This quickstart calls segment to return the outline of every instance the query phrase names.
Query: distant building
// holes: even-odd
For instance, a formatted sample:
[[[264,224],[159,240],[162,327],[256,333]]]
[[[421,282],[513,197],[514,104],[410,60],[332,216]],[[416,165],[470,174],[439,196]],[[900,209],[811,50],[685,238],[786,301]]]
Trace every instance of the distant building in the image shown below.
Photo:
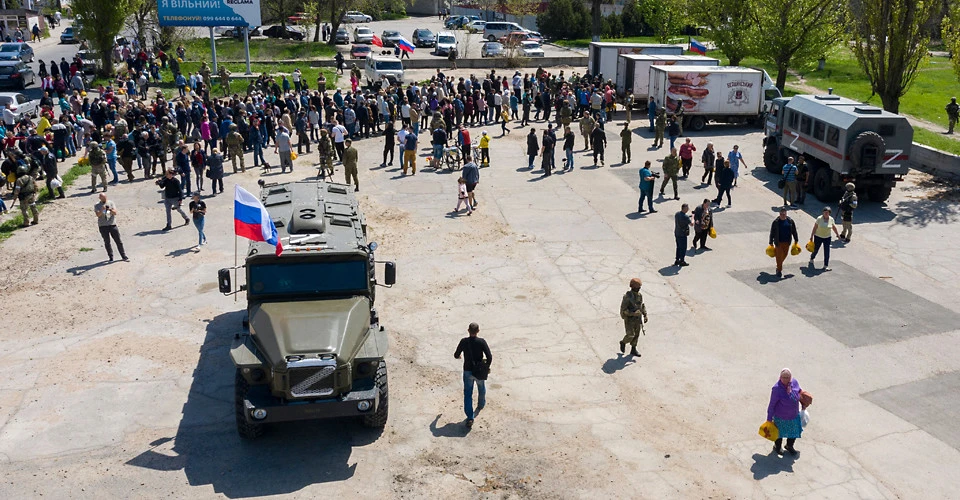
[[[13,32],[19,27],[23,31],[25,39],[29,41],[30,35],[30,31],[34,25],[39,25],[40,29],[44,30],[46,26],[46,22],[43,16],[37,11],[26,9],[0,9],[0,28],[2,28],[4,37]]]

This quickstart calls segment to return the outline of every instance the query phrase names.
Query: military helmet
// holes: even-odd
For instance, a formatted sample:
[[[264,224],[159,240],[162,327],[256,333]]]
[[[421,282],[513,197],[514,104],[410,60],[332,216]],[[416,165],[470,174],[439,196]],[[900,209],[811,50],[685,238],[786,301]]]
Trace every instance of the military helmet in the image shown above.
[[[845,184],[845,189],[848,191],[854,191],[855,189],[855,184],[850,182],[849,182]]]
[[[237,130],[238,128],[237,124],[232,123],[229,128],[231,129],[229,130]]]
[[[88,144],[89,147],[94,148],[95,148],[99,147],[99,143],[95,141],[90,141]]]
[[[16,174],[17,177],[21,177],[26,175],[29,173],[29,169],[27,165],[23,164],[19,165],[17,169]]]

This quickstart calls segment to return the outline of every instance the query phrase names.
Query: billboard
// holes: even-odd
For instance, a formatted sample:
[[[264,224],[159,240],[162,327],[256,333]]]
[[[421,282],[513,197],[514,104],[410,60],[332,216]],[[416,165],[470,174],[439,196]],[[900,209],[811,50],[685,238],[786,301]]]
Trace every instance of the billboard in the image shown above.
[[[200,26],[204,27],[229,26],[233,27],[240,26],[256,27],[261,25],[261,19],[260,0],[158,0],[158,14],[160,26]]]

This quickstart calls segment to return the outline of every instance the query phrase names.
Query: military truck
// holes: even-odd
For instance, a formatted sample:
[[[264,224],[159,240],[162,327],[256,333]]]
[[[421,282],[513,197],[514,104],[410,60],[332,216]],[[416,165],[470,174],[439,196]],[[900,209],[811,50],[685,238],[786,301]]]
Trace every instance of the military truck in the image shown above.
[[[384,427],[388,416],[387,366],[384,358],[388,347],[387,336],[374,306],[377,283],[374,253],[378,244],[367,241],[367,224],[350,186],[316,180],[262,185],[260,198],[277,228],[284,251],[278,257],[272,244],[251,241],[242,266],[218,270],[219,291],[225,294],[245,293],[247,304],[242,332],[236,335],[229,353],[236,367],[235,384],[235,407],[237,431],[241,437],[251,439],[261,435],[266,424],[298,420],[358,416],[367,427]],[[392,286],[396,280],[396,265],[385,261],[384,286]],[[234,291],[230,276],[242,268],[246,283]]]
[[[764,148],[764,164],[769,172],[780,175],[788,155],[798,158],[802,153],[810,170],[807,187],[820,201],[831,202],[840,198],[845,182],[855,182],[859,193],[875,201],[885,201],[890,196],[892,189],[909,170],[908,163],[912,142],[913,130],[906,118],[877,107],[834,95],[798,95],[791,98],[775,99],[765,121]]]

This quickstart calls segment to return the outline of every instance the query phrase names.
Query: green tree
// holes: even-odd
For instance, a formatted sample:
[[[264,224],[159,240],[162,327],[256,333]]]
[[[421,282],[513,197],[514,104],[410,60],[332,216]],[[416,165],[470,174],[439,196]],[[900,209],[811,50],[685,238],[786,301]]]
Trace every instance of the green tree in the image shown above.
[[[616,14],[611,14],[603,18],[602,27],[602,33],[604,38],[622,38],[624,35],[624,26],[620,16]]]
[[[705,28],[705,35],[711,39],[717,47],[729,60],[731,66],[737,66],[745,58],[751,54],[750,38],[751,20],[751,2],[743,0],[690,0],[690,4],[693,20],[697,25]]]
[[[750,10],[753,27],[751,31],[753,52],[758,57],[777,66],[776,86],[783,92],[789,68],[804,68],[825,55],[829,48],[837,43],[845,29],[847,6],[844,0],[769,0]]]
[[[628,0],[624,5],[621,14],[621,19],[625,36],[643,36],[645,29],[645,23],[637,0]]]
[[[915,78],[920,65],[926,57],[930,38],[929,32],[923,28],[942,4],[935,0],[855,0],[851,6],[854,41],[853,49],[858,61],[871,83],[872,92],[880,97],[885,110],[897,114],[901,98],[908,90]]]
[[[100,0],[72,0],[71,5],[75,16],[80,22],[81,26],[80,37],[89,41],[93,49],[99,52],[102,64],[101,69],[103,75],[113,75],[113,68],[112,51],[115,36],[120,32],[131,9],[131,0],[114,0],[107,2]]]
[[[537,23],[542,34],[550,38],[563,39],[576,39],[586,37],[589,33],[589,15],[582,1],[578,0],[552,0],[546,10],[537,15]]]
[[[143,48],[147,46],[146,36],[148,32],[148,28],[158,24],[157,8],[158,4],[157,0],[129,0],[130,8],[130,16],[126,19],[125,24],[129,31],[133,32]]]
[[[951,3],[948,8],[947,12],[942,21],[942,39],[947,50],[954,56],[950,58],[956,76],[960,82],[960,7],[955,3]]]
[[[668,3],[661,0],[642,0],[639,6],[645,22],[652,30],[657,40],[661,43],[667,43],[671,36],[679,35],[687,24],[689,8],[686,0],[680,0]]]
[[[591,26],[592,42],[600,42],[602,31],[602,24],[601,5],[604,0],[592,0],[591,9]]]

